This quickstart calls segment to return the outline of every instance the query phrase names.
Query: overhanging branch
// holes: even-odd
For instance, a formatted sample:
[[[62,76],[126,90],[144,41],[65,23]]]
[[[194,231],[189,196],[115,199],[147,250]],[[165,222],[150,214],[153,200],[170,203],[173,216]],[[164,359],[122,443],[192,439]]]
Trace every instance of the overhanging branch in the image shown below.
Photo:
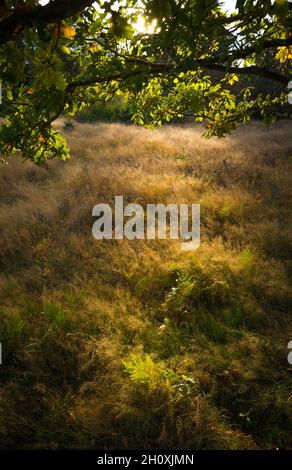
[[[214,61],[206,59],[199,59],[195,62],[203,68],[207,70],[211,70],[218,71],[226,73],[235,73],[241,75],[253,75],[263,77],[276,82],[281,83],[286,85],[290,79],[278,73],[269,70],[264,68],[253,65],[244,67],[240,67],[230,66],[219,64]]]
[[[93,4],[95,0],[52,0],[45,6],[39,6],[32,8],[18,8],[11,14],[0,21],[0,45],[5,43],[10,40],[14,39],[22,32],[25,27],[34,26],[40,19],[47,23],[52,23],[60,21],[66,18],[69,18]]]
[[[270,48],[283,47],[288,47],[292,45],[292,37],[285,39],[278,39],[266,40],[255,45],[232,51],[232,50],[225,56],[224,61],[229,59],[232,61],[246,58],[251,55],[259,51],[265,50]]]
[[[251,75],[260,76],[279,83],[286,85],[289,80],[288,78],[279,74],[257,66],[237,67],[230,67],[216,63],[208,59],[197,59],[193,65],[193,67],[182,65],[177,66],[173,64],[161,63],[150,63],[143,59],[137,58],[136,64],[140,66],[139,68],[135,68],[131,71],[123,72],[107,76],[103,75],[72,81],[67,87],[67,92],[72,92],[75,88],[82,87],[93,86],[97,84],[106,83],[114,80],[117,81],[125,81],[130,78],[143,75],[152,75],[175,74],[185,69],[189,70],[194,69],[194,65],[198,66],[206,70],[212,70],[227,73],[234,73],[242,75]],[[131,56],[129,62],[133,63],[135,61]]]

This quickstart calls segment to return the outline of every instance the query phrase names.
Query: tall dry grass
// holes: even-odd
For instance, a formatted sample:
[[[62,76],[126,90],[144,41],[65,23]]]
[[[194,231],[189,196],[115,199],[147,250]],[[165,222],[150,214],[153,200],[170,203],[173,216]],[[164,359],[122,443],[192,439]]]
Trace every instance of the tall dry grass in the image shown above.
[[[225,140],[203,139],[199,128],[169,126],[152,131],[121,124],[74,124],[73,129],[64,131],[72,149],[72,159],[67,162],[50,161],[39,168],[16,157],[0,169],[1,324],[0,329],[4,363],[1,367],[0,416],[0,440],[2,448],[255,448],[291,447],[291,372],[287,360],[287,342],[292,339],[291,316],[291,135],[288,123],[282,122],[268,130],[255,124],[239,130]],[[126,203],[201,203],[201,247],[193,252],[181,252],[179,241],[95,241],[91,234],[93,206],[100,202],[113,203],[113,195],[123,195]]]

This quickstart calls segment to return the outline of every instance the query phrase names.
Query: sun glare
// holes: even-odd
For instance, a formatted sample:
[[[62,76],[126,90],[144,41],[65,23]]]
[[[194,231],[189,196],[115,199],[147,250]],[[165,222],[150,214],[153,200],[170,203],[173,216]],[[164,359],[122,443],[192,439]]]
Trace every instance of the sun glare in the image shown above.
[[[142,16],[138,16],[137,21],[133,23],[132,24],[132,25],[137,33],[141,33],[152,34],[156,32],[157,32],[157,20],[154,19],[151,23],[146,23],[145,18]]]

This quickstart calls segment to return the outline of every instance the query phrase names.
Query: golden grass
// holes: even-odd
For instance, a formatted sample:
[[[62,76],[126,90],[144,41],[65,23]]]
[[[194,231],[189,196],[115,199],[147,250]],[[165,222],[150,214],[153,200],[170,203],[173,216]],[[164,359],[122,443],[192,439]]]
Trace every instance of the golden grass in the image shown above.
[[[80,124],[74,122],[73,129],[64,131],[73,153],[69,162],[50,161],[39,167],[15,157],[0,170],[1,325],[0,330],[4,359],[1,371],[0,414],[0,439],[2,448],[264,448],[290,447],[291,399],[287,344],[292,338],[291,311],[291,147],[292,140],[288,123],[282,122],[268,130],[255,123],[222,140],[201,138],[201,128],[167,126],[152,131],[121,124]],[[126,203],[201,203],[201,247],[193,252],[181,252],[179,241],[95,241],[91,234],[93,206],[101,201],[113,204],[113,195],[123,195]]]

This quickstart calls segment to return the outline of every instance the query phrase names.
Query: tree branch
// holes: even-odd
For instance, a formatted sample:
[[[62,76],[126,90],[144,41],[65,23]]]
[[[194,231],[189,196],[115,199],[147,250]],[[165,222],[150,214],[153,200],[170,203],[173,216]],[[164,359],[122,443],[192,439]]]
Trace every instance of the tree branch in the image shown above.
[[[257,45],[250,46],[243,49],[231,50],[228,55],[225,56],[223,60],[229,60],[233,61],[237,59],[242,59],[246,58],[259,50],[264,50],[269,48],[282,47],[287,47],[292,45],[292,37],[285,39],[280,39],[266,40],[261,43],[260,40]]]
[[[40,20],[44,20],[47,24],[57,22],[66,18],[69,18],[93,4],[95,0],[52,0],[45,6],[39,6],[28,9],[17,9],[7,17],[3,18],[0,22],[0,45],[6,43],[6,42],[15,38],[22,32],[25,27],[35,25]]]
[[[120,73],[109,76],[98,76],[74,81],[68,84],[66,91],[70,92],[79,87],[93,86],[100,83],[106,83],[115,80],[126,80],[129,78],[146,74],[150,75],[155,74],[176,73],[187,68],[186,70],[195,69],[188,64],[186,68],[185,64],[177,66],[175,64],[159,63],[151,63],[141,58],[137,58],[136,64],[142,66],[124,74]],[[227,73],[234,73],[242,75],[251,75],[260,76],[286,85],[289,80],[288,78],[279,74],[257,66],[237,67],[227,67],[229,66],[219,64],[209,59],[197,59],[195,62],[196,65],[206,70],[212,70]],[[129,62],[133,63],[135,59],[131,57]],[[127,57],[123,57],[126,61]]]
[[[278,73],[268,70],[264,68],[253,65],[244,67],[239,67],[223,65],[207,59],[198,59],[196,62],[203,68],[209,70],[213,70],[222,72],[227,73],[235,73],[241,75],[254,75],[263,77],[276,82],[281,83],[286,85],[290,79]]]

